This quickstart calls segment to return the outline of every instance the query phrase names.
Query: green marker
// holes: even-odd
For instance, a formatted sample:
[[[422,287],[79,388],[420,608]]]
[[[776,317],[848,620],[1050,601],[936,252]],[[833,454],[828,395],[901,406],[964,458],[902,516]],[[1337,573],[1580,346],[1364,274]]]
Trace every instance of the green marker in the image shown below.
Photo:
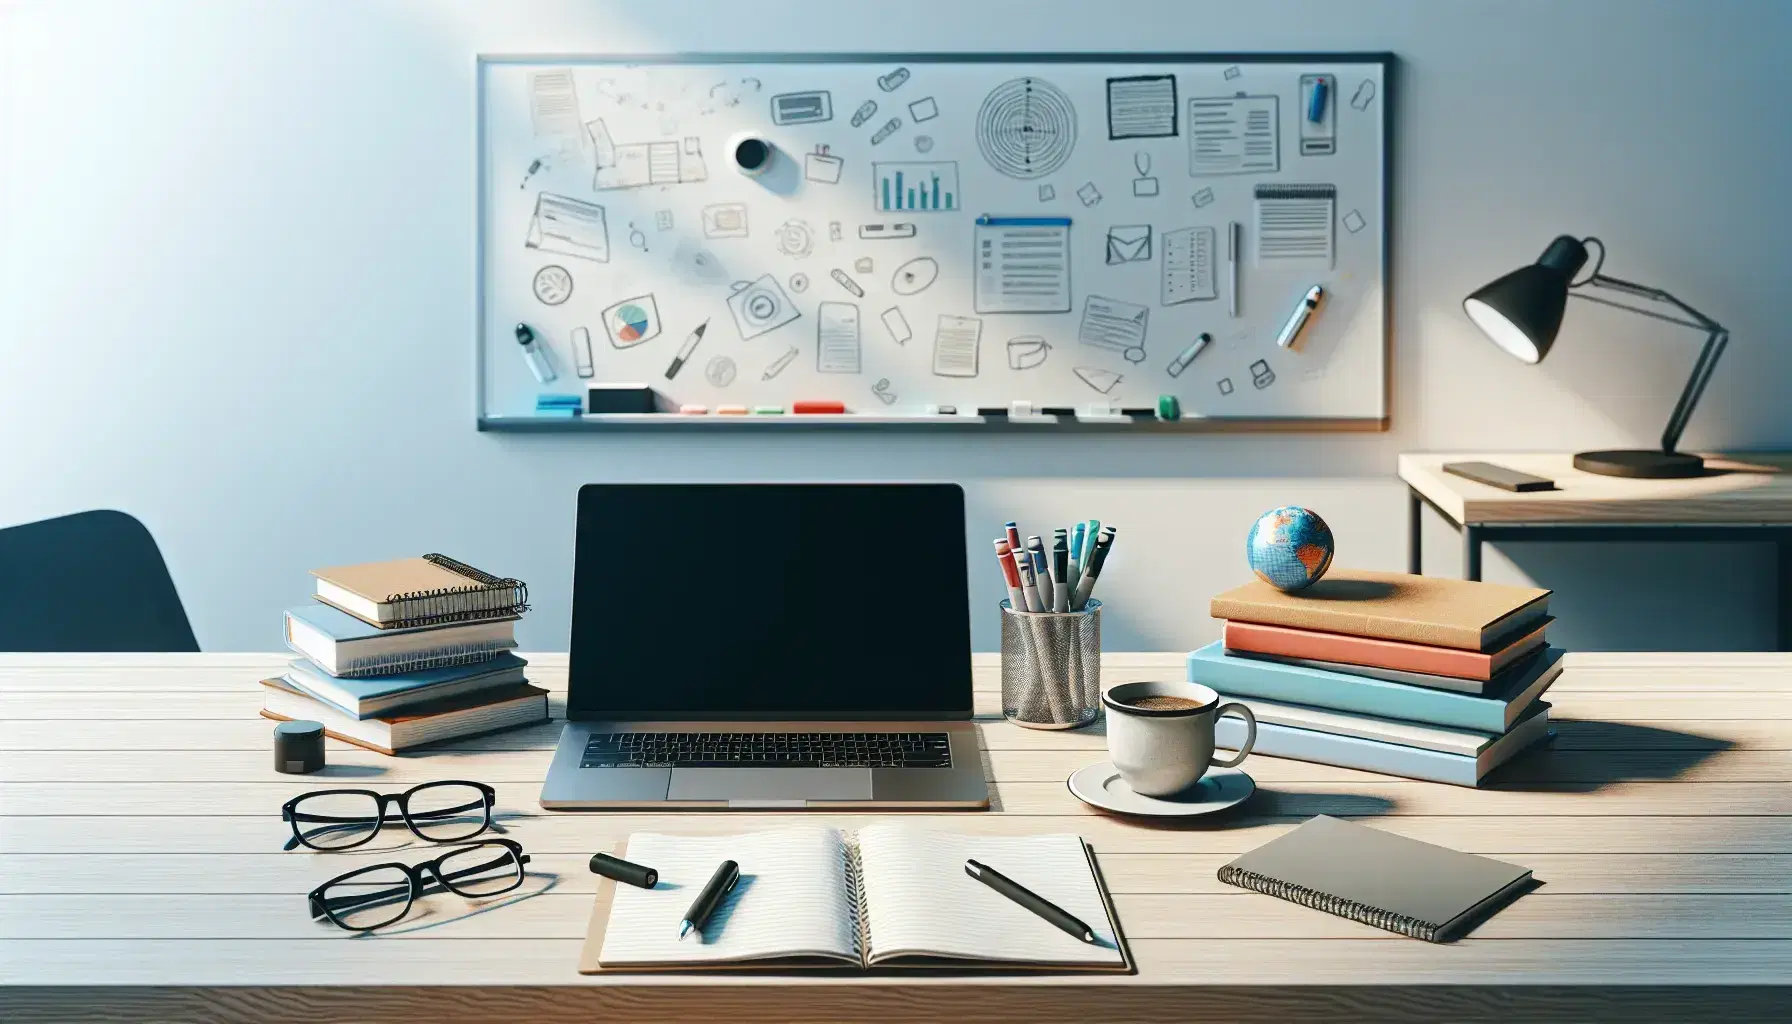
[[[784,409],[779,406],[767,406],[755,406],[753,412],[758,415],[779,415],[784,413]]]
[[[1160,420],[1170,422],[1179,421],[1181,414],[1179,399],[1175,395],[1169,394],[1160,395],[1158,400],[1157,413]]]

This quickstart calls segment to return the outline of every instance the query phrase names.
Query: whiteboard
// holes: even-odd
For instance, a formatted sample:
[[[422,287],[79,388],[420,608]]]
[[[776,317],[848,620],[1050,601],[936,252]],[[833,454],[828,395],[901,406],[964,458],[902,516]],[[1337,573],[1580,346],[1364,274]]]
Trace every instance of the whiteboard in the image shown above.
[[[1049,422],[1166,425],[1115,414],[1156,410],[1160,395],[1177,396],[1185,428],[1386,429],[1388,404],[1387,55],[906,55],[480,57],[478,417],[482,428],[574,428],[642,417],[537,416],[538,394],[582,395],[588,383],[646,383],[664,407],[738,405],[790,409],[801,400],[841,400],[851,414],[827,422],[1013,424],[976,411],[1047,410]],[[543,384],[516,339],[525,323],[556,378]],[[1276,342],[1315,285],[1323,296],[1290,346]],[[736,150],[749,137],[770,147],[757,175],[737,166]]]

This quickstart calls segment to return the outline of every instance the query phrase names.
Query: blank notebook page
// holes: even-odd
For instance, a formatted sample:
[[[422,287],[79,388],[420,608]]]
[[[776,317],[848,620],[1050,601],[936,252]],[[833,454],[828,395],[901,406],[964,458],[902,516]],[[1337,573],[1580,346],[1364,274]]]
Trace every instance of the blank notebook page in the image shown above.
[[[910,955],[1037,963],[1124,963],[1083,843],[1078,836],[1065,834],[1023,837],[994,837],[928,832],[901,825],[877,825],[859,831],[858,841],[874,961]],[[1101,945],[1089,945],[1073,937],[965,873],[965,860],[976,858],[1088,924]]]
[[[856,917],[846,882],[846,844],[838,830],[810,827],[732,836],[681,836],[641,832],[630,837],[625,859],[657,868],[660,880],[652,891],[617,883],[599,961],[604,965],[716,962],[796,956],[841,957],[858,964]],[[736,888],[721,902],[705,930],[678,941],[680,921],[722,861],[736,860],[741,876]]]

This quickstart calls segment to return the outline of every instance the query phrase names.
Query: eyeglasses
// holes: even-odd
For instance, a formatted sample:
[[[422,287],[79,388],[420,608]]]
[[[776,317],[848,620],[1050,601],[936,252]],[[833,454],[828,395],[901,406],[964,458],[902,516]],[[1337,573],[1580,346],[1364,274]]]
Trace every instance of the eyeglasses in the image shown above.
[[[381,794],[371,790],[347,789],[322,790],[299,795],[282,806],[282,819],[292,825],[293,835],[283,848],[290,851],[300,844],[318,851],[348,849],[370,841],[387,822],[388,806],[395,804],[403,822],[417,838],[438,844],[465,841],[491,828],[495,790],[486,784],[464,781],[443,781],[423,784],[398,794]]]
[[[515,840],[493,839],[457,847],[430,861],[413,866],[395,862],[364,867],[329,880],[307,894],[312,919],[326,919],[344,929],[364,933],[392,924],[405,917],[418,897],[445,889],[464,897],[479,898],[499,895],[521,886],[530,859]]]

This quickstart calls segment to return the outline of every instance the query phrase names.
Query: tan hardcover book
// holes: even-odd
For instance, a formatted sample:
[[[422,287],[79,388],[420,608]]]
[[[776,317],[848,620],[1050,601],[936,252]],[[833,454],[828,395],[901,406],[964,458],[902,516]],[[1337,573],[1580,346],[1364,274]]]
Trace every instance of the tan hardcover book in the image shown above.
[[[1501,671],[1541,649],[1550,619],[1546,618],[1529,631],[1518,635],[1505,645],[1488,652],[1473,651],[1228,620],[1223,635],[1226,650],[1332,663],[1321,667],[1364,666],[1486,682]]]
[[[1212,598],[1209,614],[1223,619],[1482,652],[1505,645],[1513,634],[1528,630],[1547,615],[1550,590],[1371,570],[1333,568],[1324,579],[1296,593],[1285,593],[1258,579]]]
[[[495,576],[440,554],[433,553],[418,557],[315,569],[317,599],[380,628],[404,628],[520,614],[527,608],[527,586],[519,581]]]

